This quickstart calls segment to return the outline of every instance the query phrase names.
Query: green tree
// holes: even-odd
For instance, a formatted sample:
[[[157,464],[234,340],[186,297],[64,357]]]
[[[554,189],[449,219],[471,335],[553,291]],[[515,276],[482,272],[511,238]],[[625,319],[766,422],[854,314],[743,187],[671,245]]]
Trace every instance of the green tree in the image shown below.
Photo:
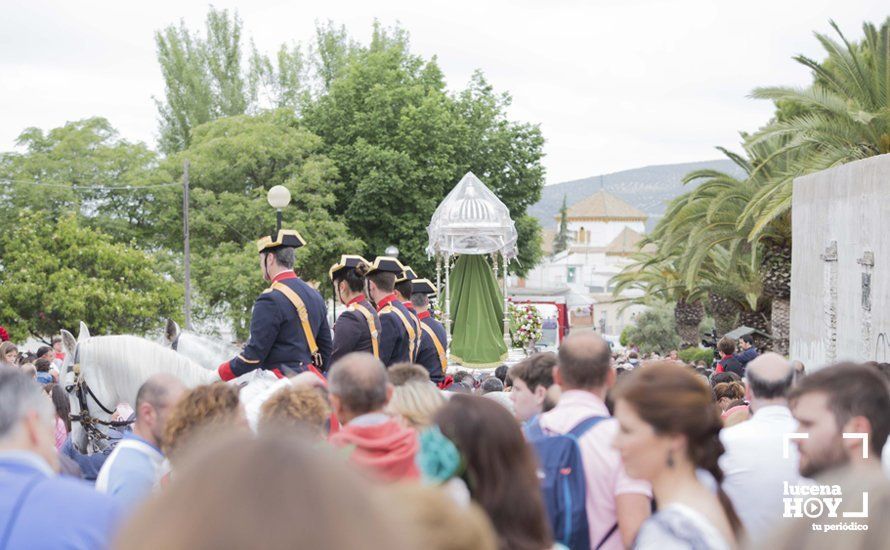
[[[629,326],[622,335],[622,340],[626,339],[628,344],[633,343],[637,345],[642,353],[665,353],[680,346],[680,340],[671,305],[664,303],[658,303],[636,316],[634,324]]]
[[[66,215],[55,221],[44,211],[19,213],[11,232],[0,233],[0,241],[5,250],[0,278],[0,318],[9,320],[6,325],[13,340],[22,340],[30,336],[46,339],[63,328],[71,330],[82,320],[98,333],[144,333],[157,327],[164,317],[181,318],[182,288],[157,272],[151,254],[114,242],[110,236],[83,225],[75,214]]]
[[[814,83],[806,88],[772,87],[758,88],[753,93],[753,97],[773,100],[784,106],[786,112],[755,134],[754,141],[785,138],[784,146],[775,155],[776,161],[786,163],[784,169],[776,175],[770,185],[760,189],[747,208],[745,215],[753,220],[751,236],[755,237],[766,225],[790,211],[793,179],[799,175],[824,169],[876,155],[890,153],[890,118],[886,115],[890,108],[890,17],[878,27],[871,23],[863,23],[863,41],[850,42],[832,20],[831,25],[840,41],[816,32],[816,37],[827,53],[827,57],[822,63],[800,54],[795,60],[812,71]],[[784,153],[794,154],[793,162],[781,158]]]
[[[504,201],[516,221],[520,239],[520,258],[512,267],[521,273],[536,264],[540,254],[540,231],[536,221],[525,216],[526,208],[538,200],[543,182],[543,170],[540,165],[543,142],[538,127],[510,122],[504,113],[510,96],[496,94],[478,73],[467,89],[454,98],[447,93],[443,76],[435,60],[426,61],[409,51],[407,34],[399,28],[389,31],[377,25],[369,48],[353,49],[342,75],[331,82],[329,90],[303,112],[307,125],[324,140],[326,153],[337,163],[343,183],[343,191],[337,194],[336,211],[344,215],[352,232],[366,243],[365,254],[375,256],[394,243],[403,252],[402,259],[421,273],[431,273],[433,264],[426,258],[426,226],[436,206],[468,170],[474,172]]]
[[[51,219],[70,213],[79,214],[82,222],[113,236],[116,241],[150,245],[146,241],[156,229],[147,213],[163,189],[154,186],[168,182],[161,173],[156,172],[157,156],[143,144],[124,141],[106,119],[96,117],[68,123],[61,127],[46,131],[29,127],[18,136],[17,144],[23,151],[0,154],[0,234],[12,231],[19,211],[42,211]],[[0,258],[6,256],[0,247]]]
[[[552,255],[554,256],[563,251],[568,250],[569,243],[566,196],[564,194],[563,202],[560,211],[560,218],[558,231],[554,241]]]
[[[194,276],[205,315],[223,312],[229,316],[240,336],[246,335],[252,302],[264,287],[258,266],[255,239],[274,230],[274,212],[266,201],[266,193],[273,185],[283,185],[291,191],[293,201],[283,212],[283,227],[297,229],[308,243],[297,252],[298,273],[306,280],[319,282],[321,290],[331,295],[326,273],[342,254],[361,252],[363,242],[352,237],[347,227],[332,213],[336,195],[342,192],[335,165],[321,153],[322,141],[303,127],[292,111],[283,109],[252,116],[244,115],[218,119],[194,129],[191,147],[165,162],[165,168],[176,178],[180,177],[184,158],[190,160],[190,230]],[[178,200],[169,200],[158,216],[170,230],[164,245],[181,252],[180,193]]]

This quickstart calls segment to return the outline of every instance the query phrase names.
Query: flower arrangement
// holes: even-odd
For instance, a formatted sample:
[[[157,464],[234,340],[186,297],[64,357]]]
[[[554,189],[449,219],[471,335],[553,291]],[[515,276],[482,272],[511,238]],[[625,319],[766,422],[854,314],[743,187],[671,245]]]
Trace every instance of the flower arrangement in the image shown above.
[[[516,304],[510,303],[508,311],[510,322],[510,333],[513,346],[527,350],[532,348],[537,341],[541,339],[542,335],[542,316],[535,306],[527,304]]]

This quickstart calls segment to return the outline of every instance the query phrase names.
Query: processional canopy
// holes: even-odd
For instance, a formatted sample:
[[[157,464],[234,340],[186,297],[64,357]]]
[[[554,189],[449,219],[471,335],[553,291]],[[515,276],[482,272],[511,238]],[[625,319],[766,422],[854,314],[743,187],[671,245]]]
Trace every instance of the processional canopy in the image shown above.
[[[429,237],[427,252],[430,256],[463,254],[474,255],[498,253],[508,260],[516,257],[518,235],[508,208],[490,189],[471,172],[468,172],[438,206],[427,229]]]

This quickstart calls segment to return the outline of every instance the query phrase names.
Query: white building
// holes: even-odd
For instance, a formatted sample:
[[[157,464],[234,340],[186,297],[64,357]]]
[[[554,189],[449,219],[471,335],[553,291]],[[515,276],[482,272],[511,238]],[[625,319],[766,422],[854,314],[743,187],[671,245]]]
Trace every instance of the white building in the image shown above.
[[[601,190],[567,209],[567,224],[570,248],[557,254],[551,254],[557,231],[544,229],[544,259],[517,285],[540,289],[567,288],[594,299],[593,312],[573,311],[572,326],[592,325],[608,334],[618,334],[642,308],[633,305],[620,313],[621,305],[610,295],[613,288],[612,278],[631,262],[630,256],[638,251],[638,244],[643,236],[648,215],[605,190]]]

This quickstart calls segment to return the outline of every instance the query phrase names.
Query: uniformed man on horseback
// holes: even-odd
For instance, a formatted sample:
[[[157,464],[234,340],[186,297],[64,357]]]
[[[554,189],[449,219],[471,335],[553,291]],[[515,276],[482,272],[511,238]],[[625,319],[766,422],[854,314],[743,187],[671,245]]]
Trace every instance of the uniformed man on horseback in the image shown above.
[[[306,244],[297,231],[280,229],[271,235],[264,237],[257,242],[260,264],[264,279],[272,284],[257,299],[254,305],[250,327],[250,337],[241,354],[221,365],[218,370],[220,377],[227,381],[259,368],[270,370],[279,377],[298,374],[307,370],[323,371],[328,366],[332,349],[331,333],[327,319],[326,305],[320,294],[297,276],[293,269],[295,249]]]
[[[363,257],[355,255],[342,255],[340,262],[331,267],[329,274],[335,288],[336,297],[347,309],[335,320],[333,348],[331,363],[335,362],[341,357],[353,352],[361,352],[372,353],[376,358],[380,357],[379,347],[381,331],[381,324],[376,311],[365,295],[365,275],[371,266]]]
[[[433,283],[427,279],[415,278],[412,282],[412,291],[411,300],[421,324],[422,334],[422,343],[417,362],[426,368],[432,381],[441,385],[445,380],[447,372],[447,334],[442,324],[432,316],[430,309],[430,301],[429,297],[437,295],[437,290]]]
[[[417,332],[417,327],[412,320],[413,316],[399,299],[394,290],[396,279],[403,277],[404,267],[395,257],[379,256],[375,260],[371,268],[366,275],[368,294],[376,305],[382,329],[380,340],[380,359],[387,367],[395,363],[415,361],[419,348],[421,335]]]

